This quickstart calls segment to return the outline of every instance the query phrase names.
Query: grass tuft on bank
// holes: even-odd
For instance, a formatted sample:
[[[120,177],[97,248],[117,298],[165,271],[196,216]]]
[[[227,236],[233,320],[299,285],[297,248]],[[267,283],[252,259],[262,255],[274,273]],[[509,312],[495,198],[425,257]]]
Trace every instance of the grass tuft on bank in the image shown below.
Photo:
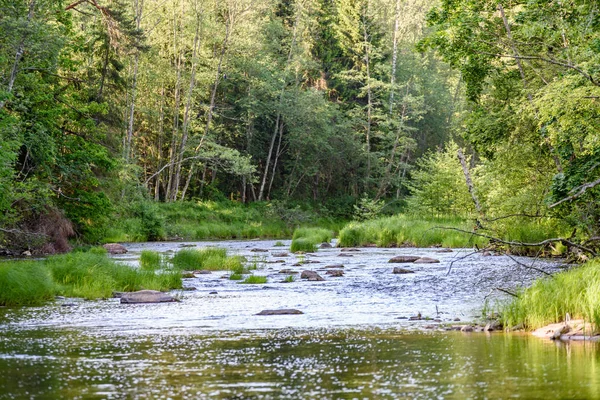
[[[572,319],[582,319],[593,324],[597,331],[600,327],[600,260],[594,260],[570,270],[558,273],[550,277],[537,280],[532,286],[518,293],[518,297],[501,307],[501,314],[504,325],[509,327],[521,324],[528,329],[536,329],[551,323],[564,321],[568,312]]]
[[[207,247],[202,249],[184,249],[180,250],[174,255],[170,261],[173,265],[175,269],[182,270],[236,270],[243,266],[244,258],[239,256],[228,256],[226,248],[211,247]]]
[[[57,287],[48,268],[41,262],[35,261],[8,261],[4,262],[0,262],[0,306],[38,306],[43,304],[48,301],[53,299],[57,291]]]
[[[380,247],[389,247],[408,246],[427,247],[436,245],[446,247],[470,247],[476,244],[481,245],[488,241],[476,236],[450,229],[439,229],[439,227],[457,228],[468,231],[472,229],[472,223],[458,218],[426,218],[418,216],[404,215],[396,215],[391,217],[380,218],[362,222],[354,222],[347,225],[339,232],[338,244],[342,247],[349,247],[369,245],[375,244]]]
[[[299,228],[294,231],[290,250],[293,252],[313,252],[317,250],[317,245],[324,242],[329,242],[333,237],[333,232],[327,229],[319,228]]]
[[[59,295],[69,297],[76,297],[88,299],[110,298],[115,290],[126,292],[146,289],[163,291],[182,288],[181,271],[169,269],[138,269],[118,262],[101,253],[95,252],[75,252],[69,254],[49,257],[45,260],[35,261],[8,261],[0,263],[0,306],[30,306],[41,305]]]

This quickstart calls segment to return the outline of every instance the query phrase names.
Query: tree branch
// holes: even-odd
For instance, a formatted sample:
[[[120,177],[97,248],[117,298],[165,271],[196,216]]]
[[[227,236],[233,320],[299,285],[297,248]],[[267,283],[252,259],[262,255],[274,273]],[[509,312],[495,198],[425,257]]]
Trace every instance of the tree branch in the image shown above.
[[[574,65],[564,62],[552,59],[539,56],[532,56],[516,55],[482,52],[482,54],[503,58],[512,58],[516,60],[537,60],[575,70],[591,82],[594,86],[600,86],[600,83],[595,80],[592,76],[584,71],[580,68]]]
[[[594,250],[579,244],[573,242],[567,239],[561,238],[555,238],[547,239],[543,241],[535,243],[529,243],[517,241],[508,241],[495,237],[489,235],[483,234],[476,232],[464,230],[459,228],[449,227],[433,227],[436,229],[452,230],[461,232],[489,239],[491,242],[495,242],[512,246],[531,247],[541,247],[549,244],[558,242],[565,243],[570,246],[577,248],[584,251],[596,256],[597,254]]]
[[[576,188],[571,190],[571,192],[576,191],[574,190],[579,190],[578,192],[559,201],[549,206],[549,208],[552,208],[564,202],[573,200],[579,197],[585,193],[587,189],[593,188],[594,187],[600,184],[600,179],[596,180],[597,181],[587,183]]]

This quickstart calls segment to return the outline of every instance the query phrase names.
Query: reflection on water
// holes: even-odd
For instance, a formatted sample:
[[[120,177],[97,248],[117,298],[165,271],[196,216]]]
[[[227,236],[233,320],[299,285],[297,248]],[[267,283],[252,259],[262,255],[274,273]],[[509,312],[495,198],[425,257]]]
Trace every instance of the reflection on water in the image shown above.
[[[522,335],[442,333],[431,334],[402,332],[391,329],[342,330],[279,330],[224,332],[209,335],[186,332],[149,335],[123,335],[78,329],[43,329],[4,331],[0,341],[0,398],[220,398],[287,398],[291,399],[306,398],[461,398],[600,398],[599,344],[584,343],[560,344]]]

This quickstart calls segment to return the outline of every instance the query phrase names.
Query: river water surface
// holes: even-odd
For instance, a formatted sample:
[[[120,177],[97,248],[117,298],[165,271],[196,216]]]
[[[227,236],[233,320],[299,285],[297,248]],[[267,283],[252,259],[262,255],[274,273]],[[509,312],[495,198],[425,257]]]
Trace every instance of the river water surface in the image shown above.
[[[91,302],[68,299],[40,308],[0,308],[0,398],[77,398],[108,399],[137,398],[311,399],[364,398],[600,398],[600,348],[594,343],[561,344],[517,334],[443,332],[449,323],[466,323],[480,316],[483,306],[503,300],[496,288],[512,290],[537,278],[540,272],[520,266],[508,257],[471,255],[468,249],[442,253],[435,249],[387,249],[363,248],[348,252],[333,248],[306,255],[281,255],[287,247],[274,247],[274,241],[231,241],[204,243],[149,243],[128,245],[129,253],[121,259],[135,266],[143,248],[170,254],[184,246],[222,246],[260,266],[254,273],[269,278],[266,284],[242,285],[224,278],[225,271],[184,279],[184,286],[196,290],[177,292],[182,302],[144,305],[121,305],[118,299]],[[438,264],[405,264],[416,273],[395,275],[388,260],[395,255],[417,255],[440,259]],[[327,279],[321,282],[296,281],[284,284],[280,269],[315,270]],[[263,309],[293,308],[304,312],[300,315],[256,316]],[[519,258],[520,263],[553,272],[556,264]],[[345,277],[334,278],[325,276],[326,266],[342,263]],[[410,320],[420,314],[422,320]]]

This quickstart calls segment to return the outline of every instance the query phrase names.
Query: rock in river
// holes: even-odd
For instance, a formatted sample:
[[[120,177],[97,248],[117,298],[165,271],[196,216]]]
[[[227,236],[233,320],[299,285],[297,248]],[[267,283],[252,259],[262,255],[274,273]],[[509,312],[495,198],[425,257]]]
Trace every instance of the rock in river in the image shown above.
[[[414,261],[415,264],[424,264],[437,263],[441,262],[439,260],[427,257],[422,257]]]
[[[324,281],[324,277],[323,279],[317,272],[309,270],[306,270],[301,273],[301,279],[307,279],[310,281]]]
[[[399,267],[394,267],[393,272],[393,274],[407,274],[414,273],[414,271],[406,269]]]
[[[173,302],[177,301],[170,295],[159,291],[149,290],[142,290],[136,292],[122,293],[120,302],[123,304],[151,303]]]
[[[387,262],[391,263],[411,263],[421,259],[421,257],[415,256],[406,256],[400,255],[402,256],[398,256],[394,257]]]
[[[330,270],[326,272],[326,275],[333,277],[343,277],[344,275],[344,271],[340,270]]]
[[[107,251],[110,254],[122,254],[127,253],[127,250],[123,245],[115,243],[107,243],[109,244],[104,244],[103,246]]]
[[[344,268],[344,265],[342,264],[329,264],[331,265],[327,265],[323,268],[328,269],[339,269]]]
[[[324,242],[319,245],[320,250],[321,249],[332,248],[332,245],[330,243]]]
[[[303,314],[303,312],[299,310],[295,309],[277,309],[275,310],[264,310],[255,315],[263,316],[278,315],[294,315]]]

